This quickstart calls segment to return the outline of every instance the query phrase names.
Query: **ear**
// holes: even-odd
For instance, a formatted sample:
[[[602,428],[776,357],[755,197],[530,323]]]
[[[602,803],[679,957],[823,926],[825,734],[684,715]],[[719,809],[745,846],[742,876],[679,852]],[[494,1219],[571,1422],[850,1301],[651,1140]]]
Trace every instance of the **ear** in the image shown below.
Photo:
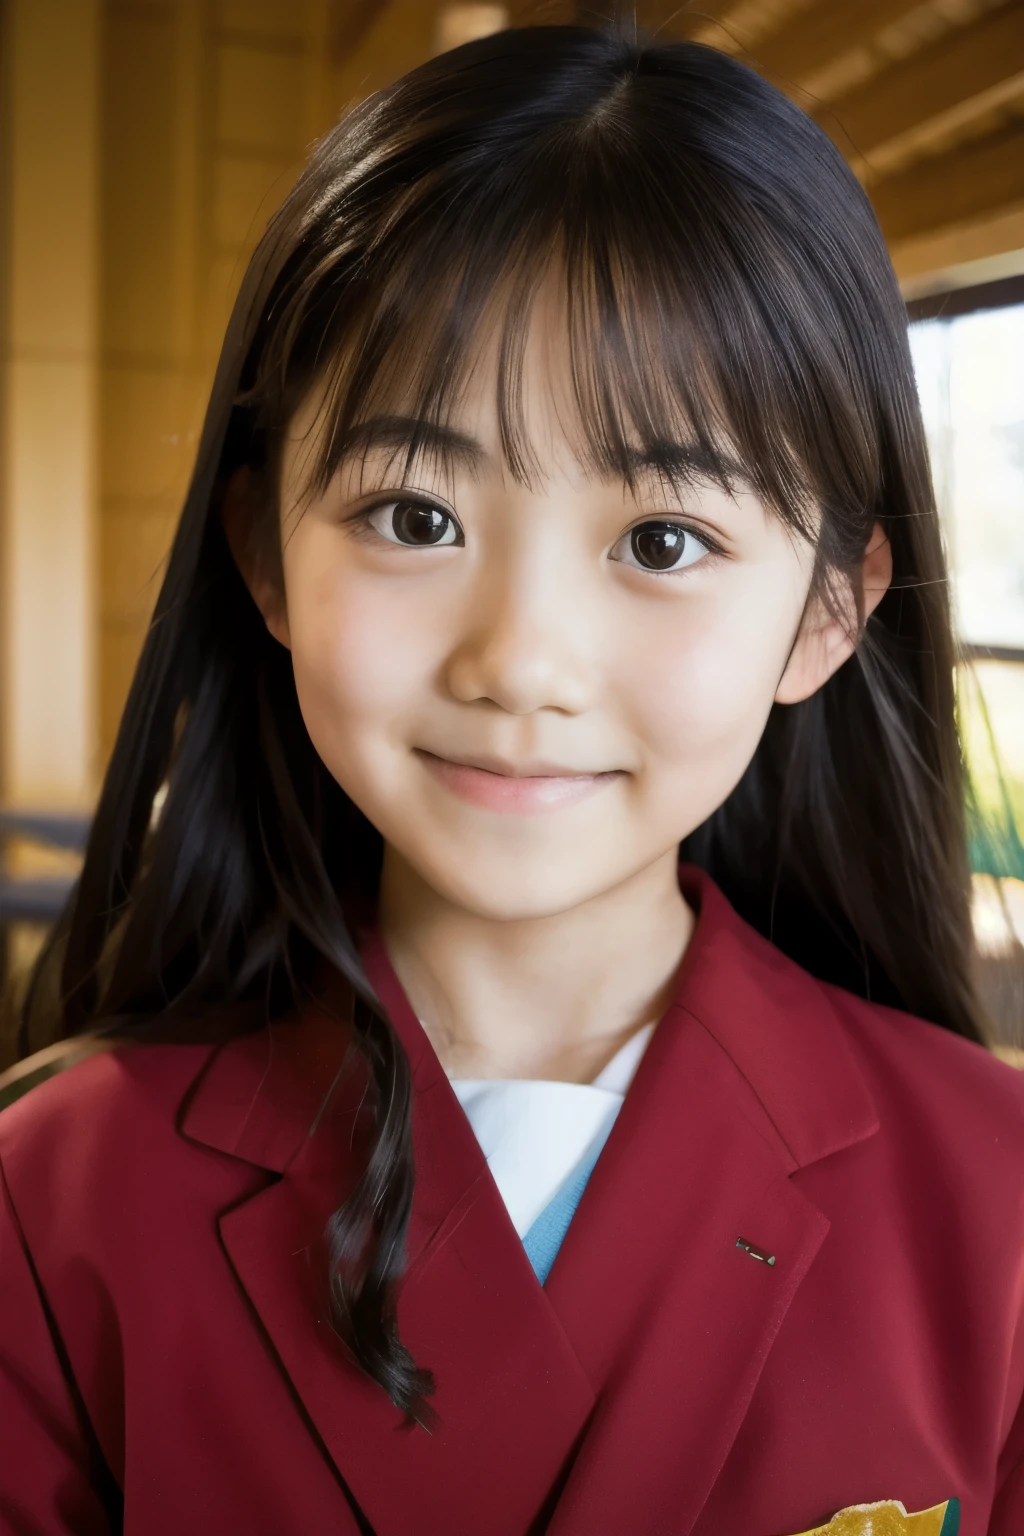
[[[857,600],[853,582],[845,583],[843,610],[839,618],[833,616],[818,597],[809,604],[775,695],[775,702],[786,704],[797,703],[813,695],[852,654],[856,646],[860,627],[877,605],[889,587],[892,577],[891,545],[880,523],[875,522],[860,570],[860,586],[863,597],[863,617],[858,616]]]
[[[255,493],[254,476],[248,466],[242,466],[232,474],[225,491],[221,513],[224,532],[234,560],[273,638],[290,649],[290,639],[282,570],[279,558],[275,560],[267,546],[268,540],[259,536],[260,509]]]

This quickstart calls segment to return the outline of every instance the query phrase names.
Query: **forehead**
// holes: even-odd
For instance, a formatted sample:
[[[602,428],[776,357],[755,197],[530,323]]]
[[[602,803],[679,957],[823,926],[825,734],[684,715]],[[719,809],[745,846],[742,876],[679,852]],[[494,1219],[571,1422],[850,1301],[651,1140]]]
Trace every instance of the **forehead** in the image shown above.
[[[752,478],[727,433],[696,427],[682,402],[647,425],[647,434],[614,403],[615,379],[606,375],[603,386],[606,409],[616,419],[614,432],[596,433],[591,401],[599,361],[573,344],[562,284],[550,271],[525,306],[517,353],[510,368],[507,306],[493,304],[464,350],[461,368],[440,394],[429,390],[414,369],[385,365],[353,412],[339,411],[340,381],[352,356],[344,357],[311,388],[289,424],[286,441],[285,480],[327,478],[339,470],[399,476],[428,465],[448,477],[511,478],[533,488],[552,478],[631,486],[699,481],[714,481],[726,489],[749,486]]]

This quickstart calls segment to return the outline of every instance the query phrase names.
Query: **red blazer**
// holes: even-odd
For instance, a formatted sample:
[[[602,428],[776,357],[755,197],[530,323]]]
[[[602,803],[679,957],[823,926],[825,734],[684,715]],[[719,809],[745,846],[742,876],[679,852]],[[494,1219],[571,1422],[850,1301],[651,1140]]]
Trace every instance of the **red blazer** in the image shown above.
[[[817,983],[746,926],[707,878],[685,870],[683,886],[700,915],[673,1002],[653,1037],[544,1289],[537,1281],[457,1100],[378,945],[365,958],[413,1063],[418,1176],[399,1314],[402,1338],[437,1378],[438,1431],[407,1430],[383,1392],[348,1362],[325,1321],[322,1227],[353,1181],[362,1142],[343,1093],[309,1133],[344,1046],[343,1028],[315,1011],[223,1045],[126,1044],[40,1086],[0,1116],[0,1147],[6,1183],[0,1239],[0,1532],[92,1535],[120,1528],[134,1536],[432,1536],[792,1536],[857,1503],[897,1498],[913,1513],[958,1497],[962,1536],[1024,1533],[1024,1079],[980,1048],[918,1020]],[[736,1245],[740,1237],[775,1259],[771,1264]]]

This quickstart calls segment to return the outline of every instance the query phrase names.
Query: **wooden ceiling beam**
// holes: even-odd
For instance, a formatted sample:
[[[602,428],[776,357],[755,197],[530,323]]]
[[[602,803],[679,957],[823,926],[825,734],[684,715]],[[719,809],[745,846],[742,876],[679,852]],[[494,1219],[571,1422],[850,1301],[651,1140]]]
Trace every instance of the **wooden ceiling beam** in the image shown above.
[[[989,14],[969,27],[959,29],[900,64],[894,65],[861,87],[830,103],[828,114],[821,119],[842,150],[867,158],[873,150],[936,120],[947,119],[951,113],[976,99],[980,110],[987,110],[1001,86],[1018,84],[1024,94],[1024,6],[1013,5]]]
[[[868,44],[885,28],[899,21],[912,10],[920,9],[922,0],[817,0],[813,7],[801,11],[779,29],[765,37],[753,50],[754,61],[759,69],[784,84],[800,84],[843,55]]]
[[[988,137],[959,147],[954,152],[920,161],[905,171],[886,178],[873,186],[870,194],[885,237],[890,243],[977,218],[1024,200],[1024,122],[1018,121]]]

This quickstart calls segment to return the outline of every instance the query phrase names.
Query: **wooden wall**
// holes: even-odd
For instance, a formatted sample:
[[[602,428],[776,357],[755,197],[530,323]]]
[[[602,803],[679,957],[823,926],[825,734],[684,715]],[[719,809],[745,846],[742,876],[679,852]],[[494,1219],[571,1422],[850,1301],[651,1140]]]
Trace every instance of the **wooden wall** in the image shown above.
[[[90,799],[95,761],[96,599],[94,511],[97,467],[99,48],[99,0],[8,0],[0,12],[0,499],[0,792],[13,800],[36,798],[58,805],[85,805]]]
[[[100,741],[109,751],[183,495],[226,319],[245,264],[264,223],[296,175],[308,146],[335,116],[328,98],[327,7],[315,0],[105,0],[103,39],[102,240],[99,534],[100,564]]]

